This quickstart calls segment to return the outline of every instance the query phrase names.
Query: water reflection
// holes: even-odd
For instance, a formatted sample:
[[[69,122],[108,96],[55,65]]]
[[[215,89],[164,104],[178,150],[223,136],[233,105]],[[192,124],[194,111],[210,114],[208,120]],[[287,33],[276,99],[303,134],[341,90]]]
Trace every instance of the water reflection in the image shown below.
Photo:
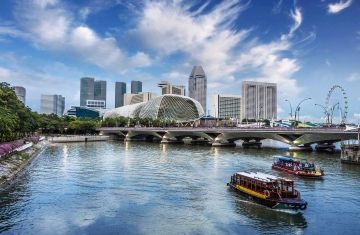
[[[288,234],[292,233],[301,234],[307,226],[306,220],[304,216],[301,212],[285,211],[274,210],[250,201],[247,198],[232,191],[231,194],[234,198],[235,209],[237,213],[244,215],[249,219],[249,223],[260,232],[279,234],[285,232],[286,230]]]
[[[161,233],[176,234],[251,234],[262,233],[287,234],[327,234],[356,231],[360,231],[360,224],[354,222],[359,220],[360,204],[357,199],[360,194],[358,180],[360,176],[360,166],[345,165],[340,163],[338,154],[297,153],[296,158],[313,160],[324,168],[326,174],[323,181],[307,180],[272,170],[271,166],[274,156],[285,155],[288,150],[273,148],[254,149],[232,148],[214,148],[207,146],[177,145],[164,145],[156,143],[108,142],[104,143],[81,143],[52,145],[42,153],[19,181],[6,191],[0,194],[0,231],[6,231],[10,233],[49,234],[54,232],[54,226],[58,233],[86,234],[91,233],[115,233],[119,231],[128,234],[157,234]],[[303,199],[309,203],[308,208],[301,214],[291,214],[273,210],[246,200],[239,195],[228,190],[226,184],[233,172],[244,171],[257,171],[284,176],[294,179]]]

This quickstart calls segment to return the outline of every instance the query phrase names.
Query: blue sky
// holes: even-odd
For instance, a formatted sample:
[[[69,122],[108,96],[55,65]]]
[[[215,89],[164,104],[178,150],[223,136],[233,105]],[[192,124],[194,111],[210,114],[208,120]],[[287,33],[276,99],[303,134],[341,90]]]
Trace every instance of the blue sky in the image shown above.
[[[340,85],[346,90],[349,103],[349,120],[356,121],[360,110],[360,3],[356,0],[315,0],[293,1],[289,0],[245,1],[232,0],[226,1],[183,1],[179,0],[167,1],[120,1],[83,0],[73,1],[43,0],[1,0],[0,5],[0,81],[5,81],[13,85],[23,85],[27,90],[27,105],[38,112],[40,103],[40,94],[60,94],[66,96],[66,107],[79,104],[80,76],[91,76],[108,82],[108,107],[114,107],[114,81],[123,81],[128,83],[128,91],[131,80],[143,80],[143,90],[160,94],[160,89],[155,85],[162,80],[168,80],[176,84],[186,85],[193,65],[202,65],[208,78],[208,106],[211,110],[211,95],[218,93],[241,95],[241,81],[248,80],[274,82],[278,83],[278,108],[280,117],[287,117],[289,109],[285,99],[291,100],[294,106],[304,97],[312,97],[301,108],[302,120],[320,120],[322,113],[314,104],[324,104],[329,89],[334,85]],[[335,90],[330,103],[343,102],[341,92]]]

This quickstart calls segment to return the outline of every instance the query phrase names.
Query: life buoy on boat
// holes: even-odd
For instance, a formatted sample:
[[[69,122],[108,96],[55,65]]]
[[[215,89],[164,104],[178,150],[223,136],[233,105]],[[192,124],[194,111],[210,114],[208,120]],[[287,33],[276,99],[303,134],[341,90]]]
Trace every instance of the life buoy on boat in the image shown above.
[[[267,190],[265,190],[264,193],[266,197],[269,197],[270,196],[270,192]]]

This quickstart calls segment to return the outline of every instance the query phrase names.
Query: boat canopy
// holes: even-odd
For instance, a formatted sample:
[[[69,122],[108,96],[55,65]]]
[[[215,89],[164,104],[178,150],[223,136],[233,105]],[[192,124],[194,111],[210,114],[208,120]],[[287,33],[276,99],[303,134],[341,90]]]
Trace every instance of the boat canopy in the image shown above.
[[[260,172],[237,172],[236,174],[244,176],[258,180],[265,182],[274,182],[278,180],[286,181],[288,182],[292,182],[294,181],[285,178],[279,177],[264,173]]]
[[[283,161],[288,161],[293,162],[295,161],[291,158],[283,156],[279,157],[277,157],[278,160]]]

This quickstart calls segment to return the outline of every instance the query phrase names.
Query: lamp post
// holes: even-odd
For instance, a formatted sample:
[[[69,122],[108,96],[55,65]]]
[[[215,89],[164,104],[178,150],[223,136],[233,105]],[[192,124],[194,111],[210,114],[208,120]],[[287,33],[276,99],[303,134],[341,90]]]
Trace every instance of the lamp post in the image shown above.
[[[284,100],[287,101],[289,103],[290,107],[290,114],[289,112],[290,116],[290,121],[292,119],[293,115],[292,107],[291,102],[287,99]]]
[[[304,101],[312,99],[309,97],[307,98],[306,98],[300,101],[295,110],[295,121],[296,121],[298,117],[298,121],[299,119],[300,106]]]
[[[326,121],[328,125],[330,122],[330,113],[328,111],[327,107],[323,105],[319,104],[315,104],[315,106],[318,106],[324,109],[324,113],[326,117]]]

